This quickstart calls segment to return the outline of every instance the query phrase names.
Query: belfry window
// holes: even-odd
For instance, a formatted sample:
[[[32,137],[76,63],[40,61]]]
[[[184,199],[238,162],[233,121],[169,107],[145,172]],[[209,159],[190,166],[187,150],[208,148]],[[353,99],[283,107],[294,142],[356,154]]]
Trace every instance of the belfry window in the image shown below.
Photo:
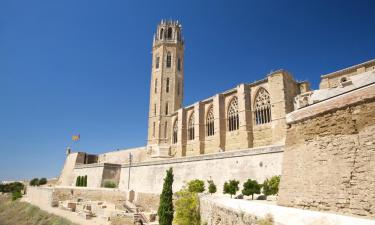
[[[168,103],[166,103],[165,108],[165,114],[168,115]]]
[[[177,66],[178,71],[181,71],[181,59],[179,58],[178,57]]]
[[[172,39],[172,33],[173,31],[171,27],[168,28],[167,37],[168,39]]]
[[[239,128],[239,123],[238,106],[238,101],[237,97],[234,97],[231,101],[228,108],[228,112],[227,116],[228,120],[228,130],[231,131],[238,130]]]
[[[177,94],[179,97],[180,93],[180,82],[178,82],[177,90]]]
[[[173,138],[172,142],[173,144],[177,143],[178,139],[178,125],[177,121],[179,120],[176,119],[173,126],[173,136],[172,140]]]
[[[158,39],[162,40],[164,35],[164,30],[163,27],[160,31],[160,38]]]
[[[213,107],[211,106],[208,111],[206,121],[206,132],[207,136],[211,136],[214,135],[214,120]]]
[[[159,67],[160,58],[158,55],[155,60],[155,68],[158,69]]]
[[[189,119],[188,124],[188,140],[194,140],[195,133],[194,130],[194,113],[192,113]]]
[[[166,67],[169,68],[171,67],[171,55],[169,51],[167,54]]]
[[[169,93],[169,78],[167,78],[166,81],[166,93]]]
[[[255,118],[255,124],[257,125],[269,123],[271,122],[271,111],[270,96],[266,89],[262,88],[261,87],[258,91],[258,92],[255,99],[255,107],[254,105],[255,112],[254,110]]]

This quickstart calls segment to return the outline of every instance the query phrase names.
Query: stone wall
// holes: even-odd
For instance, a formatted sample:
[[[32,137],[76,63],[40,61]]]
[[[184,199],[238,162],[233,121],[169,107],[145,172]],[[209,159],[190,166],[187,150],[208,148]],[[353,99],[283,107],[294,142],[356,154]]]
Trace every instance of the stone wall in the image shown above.
[[[289,126],[287,131],[286,148],[284,155],[279,197],[279,205],[321,210],[326,210],[371,217],[375,218],[375,108],[375,85],[371,85],[331,99],[301,109],[289,114],[287,119]]]
[[[283,150],[283,146],[272,146],[270,147],[265,147],[203,155],[173,159],[169,159],[151,162],[137,163],[132,165],[130,174],[130,188],[138,192],[147,193],[161,193],[163,182],[167,169],[172,167],[174,171],[174,190],[177,191],[189,181],[193,179],[200,179],[205,180],[212,179],[217,185],[218,189],[218,193],[222,193],[222,187],[225,181],[232,179],[237,179],[242,183],[250,178],[262,182],[267,178],[272,176],[281,174],[281,167]],[[122,168],[119,188],[123,190],[127,189],[128,181],[129,167],[126,163]]]

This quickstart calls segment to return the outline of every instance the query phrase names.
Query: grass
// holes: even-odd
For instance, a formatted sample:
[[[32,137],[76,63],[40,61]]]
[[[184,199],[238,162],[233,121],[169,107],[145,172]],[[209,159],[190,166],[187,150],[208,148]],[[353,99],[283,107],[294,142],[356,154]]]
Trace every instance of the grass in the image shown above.
[[[75,224],[66,219],[57,216],[46,212],[41,210],[37,207],[25,202],[21,202],[18,200],[12,201],[10,195],[0,195],[0,225],[19,225],[23,224],[32,225],[75,225]]]

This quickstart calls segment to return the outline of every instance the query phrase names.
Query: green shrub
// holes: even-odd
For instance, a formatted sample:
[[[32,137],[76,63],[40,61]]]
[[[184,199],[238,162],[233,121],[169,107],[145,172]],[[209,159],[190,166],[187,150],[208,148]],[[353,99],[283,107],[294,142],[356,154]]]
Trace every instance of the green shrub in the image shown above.
[[[196,192],[192,192],[188,190],[184,189],[178,192],[177,193],[177,199],[175,204],[176,208],[176,212],[175,216],[174,223],[180,225],[200,225],[199,199]]]
[[[29,186],[39,186],[39,179],[37,178],[35,178],[31,180],[29,184],[31,185]]]
[[[47,179],[45,178],[41,178],[39,181],[39,185],[43,185],[47,184]]]
[[[247,196],[251,195],[253,200],[254,198],[254,194],[260,194],[261,185],[255,180],[248,179],[243,185],[243,187],[242,194]]]
[[[12,200],[14,201],[22,197],[22,195],[20,191],[15,191],[13,192],[12,193]]]
[[[217,189],[216,185],[214,184],[213,180],[209,180],[207,181],[209,185],[208,186],[208,192],[211,194],[216,193]]]
[[[188,190],[189,192],[202,193],[205,191],[205,185],[203,180],[196,179],[194,180],[190,180],[192,181],[188,182]]]
[[[239,186],[239,181],[235,180],[230,180],[229,182],[225,182],[223,188],[223,193],[226,194],[230,194],[232,199],[232,195],[235,195],[236,193],[239,189],[238,184]]]
[[[115,188],[118,186],[112,181],[105,181],[104,183],[104,187],[107,188]]]
[[[172,187],[174,178],[173,175],[173,169],[171,168],[166,171],[166,176],[164,180],[163,188],[162,192],[160,196],[160,199],[158,211],[159,221],[159,225],[172,225],[174,211],[173,206],[173,192]]]
[[[267,196],[270,195],[274,195],[278,194],[279,189],[280,177],[281,176],[274,176],[269,179],[266,179],[263,184],[262,186],[263,188],[263,194]]]
[[[21,192],[24,188],[24,184],[23,184],[19,182],[11,182],[13,183],[4,184],[0,184],[0,192],[7,193],[9,193],[17,191]]]

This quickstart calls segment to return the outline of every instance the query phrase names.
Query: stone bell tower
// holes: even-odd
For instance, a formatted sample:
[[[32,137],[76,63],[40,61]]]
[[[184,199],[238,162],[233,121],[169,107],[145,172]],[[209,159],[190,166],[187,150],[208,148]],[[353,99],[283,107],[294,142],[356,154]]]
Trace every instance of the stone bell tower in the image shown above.
[[[177,21],[162,21],[158,26],[153,39],[152,58],[152,67],[150,91],[150,96],[148,124],[148,137],[147,148],[153,157],[169,157],[171,138],[171,126],[172,128],[171,114],[182,107],[183,91],[183,79],[184,75],[183,71],[184,57],[184,42],[182,36],[182,25]]]

